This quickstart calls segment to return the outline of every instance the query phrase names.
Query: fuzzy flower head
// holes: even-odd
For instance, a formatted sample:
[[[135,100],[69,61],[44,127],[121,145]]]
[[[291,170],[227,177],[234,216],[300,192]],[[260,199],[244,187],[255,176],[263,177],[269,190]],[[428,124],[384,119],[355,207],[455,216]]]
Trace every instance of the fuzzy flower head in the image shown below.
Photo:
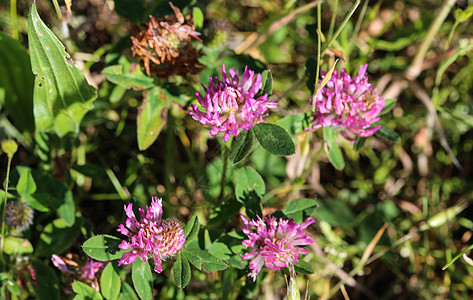
[[[377,91],[368,80],[366,72],[368,65],[366,64],[360,67],[357,74],[354,78],[347,74],[345,68],[339,73],[335,70],[326,85],[320,90],[315,99],[315,110],[312,129],[317,129],[321,127],[332,126],[342,127],[341,134],[349,140],[354,140],[353,136],[366,137],[371,136],[382,126],[371,126],[380,119],[378,115],[385,106],[385,100],[378,95]],[[313,105],[313,98],[308,100]],[[326,76],[323,72],[321,76]]]
[[[130,242],[123,240],[119,247],[120,249],[125,250],[130,249],[131,251],[124,253],[119,261],[119,265],[127,265],[133,263],[138,257],[145,261],[149,258],[153,258],[155,267],[154,270],[158,273],[162,273],[162,261],[176,256],[178,252],[182,250],[185,240],[184,232],[178,221],[171,219],[162,220],[162,199],[158,199],[157,197],[153,197],[151,204],[145,210],[140,208],[140,222],[135,216],[131,203],[125,206],[125,212],[128,218],[125,223],[120,225],[117,231],[130,238]]]
[[[299,255],[303,255],[310,252],[301,246],[310,245],[313,241],[309,235],[303,231],[303,230],[316,221],[310,217],[300,224],[295,223],[294,219],[285,220],[281,218],[277,222],[274,216],[267,216],[262,219],[258,216],[258,220],[247,221],[245,217],[241,216],[243,224],[241,229],[249,237],[241,243],[250,248],[251,252],[245,254],[241,260],[251,260],[249,266],[251,270],[247,277],[252,277],[254,282],[263,265],[270,269],[279,270],[283,267],[291,267],[291,265],[299,263]]]
[[[12,234],[20,233],[29,228],[33,221],[33,217],[34,213],[33,209],[24,201],[8,201],[5,210],[5,222]]]
[[[268,94],[264,94],[258,97],[255,97],[263,86],[261,73],[256,75],[254,71],[249,70],[247,65],[240,81],[239,72],[232,69],[227,72],[223,63],[222,67],[223,79],[221,82],[217,77],[214,78],[210,77],[210,85],[208,88],[204,86],[205,95],[196,94],[199,104],[205,111],[200,111],[197,105],[192,105],[192,110],[190,114],[194,120],[198,121],[204,125],[212,125],[210,134],[214,136],[220,132],[224,133],[223,141],[227,141],[231,135],[238,136],[241,129],[249,131],[255,123],[260,123],[267,114],[268,108],[274,108],[277,106],[276,99],[270,100]]]

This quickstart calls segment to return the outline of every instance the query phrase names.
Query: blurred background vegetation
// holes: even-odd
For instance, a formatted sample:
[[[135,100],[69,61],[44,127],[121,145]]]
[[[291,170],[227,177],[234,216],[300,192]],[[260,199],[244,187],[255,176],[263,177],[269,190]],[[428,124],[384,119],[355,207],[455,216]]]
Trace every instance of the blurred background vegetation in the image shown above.
[[[473,185],[471,152],[473,147],[473,34],[471,1],[412,0],[408,1],[362,1],[322,61],[321,70],[327,70],[337,57],[342,57],[336,68],[345,67],[352,75],[361,64],[367,63],[370,79],[384,98],[396,100],[393,110],[383,117],[382,123],[396,131],[402,139],[398,144],[372,137],[356,152],[353,143],[340,139],[346,165],[343,171],[335,170],[323,153],[321,133],[295,134],[296,154],[287,158],[272,156],[258,147],[248,161],[263,176],[268,192],[262,200],[267,213],[283,208],[290,198],[315,198],[319,205],[311,232],[316,241],[306,259],[316,272],[299,280],[301,290],[307,289],[312,299],[466,299],[473,293],[473,263],[466,255],[445,270],[441,268],[473,242]],[[145,151],[139,151],[136,140],[136,121],[138,109],[143,97],[141,92],[122,88],[107,81],[101,71],[124,55],[131,60],[129,36],[133,28],[153,14],[157,17],[172,14],[167,1],[73,0],[68,26],[60,22],[51,1],[37,1],[38,11],[45,22],[65,44],[74,61],[84,72],[90,84],[99,89],[94,109],[86,115],[79,136],[60,139],[53,135],[23,135],[10,115],[0,112],[0,138],[13,137],[22,145],[13,162],[13,167],[21,165],[46,170],[72,189],[78,210],[92,233],[114,233],[118,224],[122,222],[123,200],[133,198],[143,205],[149,202],[149,195],[163,196],[166,214],[185,220],[197,213],[202,221],[210,219],[208,206],[219,195],[222,164],[219,139],[212,138],[177,105],[171,107],[166,127],[153,145]],[[249,62],[257,72],[270,68],[274,78],[274,97],[278,98],[279,107],[270,120],[309,110],[312,65],[317,53],[317,24],[315,4],[309,1],[257,0],[234,1],[210,0],[191,2],[205,13],[205,21],[201,36],[205,46],[201,62],[208,67],[199,75],[172,77],[164,84],[176,90],[174,101],[185,108],[192,99],[195,91],[201,91],[200,83],[207,84],[209,75],[216,74],[223,60],[230,66],[243,66]],[[173,297],[202,298],[221,296],[213,294],[226,278],[222,274],[193,274],[201,281],[187,286],[184,292],[168,287],[162,291],[161,298]],[[353,5],[352,1],[332,0],[321,3],[322,29],[325,40],[330,40]],[[12,23],[17,22],[19,40],[27,47],[27,18],[30,1],[17,1],[18,21],[11,18],[9,2],[2,0],[0,4],[0,30],[14,36]],[[260,289],[242,288],[229,296],[235,298],[279,298],[286,293],[282,290],[274,290],[273,286],[284,286],[282,277],[270,273]],[[52,215],[39,213],[33,224],[40,226]],[[188,1],[172,2],[189,15]],[[78,249],[88,235],[76,239],[70,247]],[[224,226],[239,226],[236,216]],[[220,225],[221,219],[205,224],[209,228]],[[447,9],[446,19],[439,20],[442,8]],[[7,166],[6,156],[0,156],[0,166]],[[234,184],[228,180],[226,187],[230,194]],[[13,172],[12,186],[19,176]],[[440,22],[437,27],[429,30],[436,21]],[[375,241],[377,232],[384,234]]]

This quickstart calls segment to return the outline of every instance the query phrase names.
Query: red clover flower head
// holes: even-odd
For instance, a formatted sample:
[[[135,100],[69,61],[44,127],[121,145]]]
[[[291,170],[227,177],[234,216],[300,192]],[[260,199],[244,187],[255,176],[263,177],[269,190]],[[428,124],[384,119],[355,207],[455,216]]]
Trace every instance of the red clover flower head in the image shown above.
[[[241,216],[243,223],[242,230],[249,237],[241,243],[249,248],[253,251],[243,255],[242,260],[248,260],[252,259],[249,265],[251,272],[247,275],[255,281],[258,274],[263,266],[271,269],[278,270],[282,267],[291,267],[291,264],[299,264],[299,255],[303,255],[310,252],[301,246],[310,245],[313,241],[309,234],[305,233],[303,230],[316,221],[312,218],[308,218],[300,224],[295,223],[294,219],[285,220],[281,218],[277,222],[274,216],[267,216],[262,219],[258,216],[258,220],[247,221],[245,217]]]
[[[368,80],[366,72],[368,64],[361,66],[355,78],[349,76],[344,68],[339,73],[335,70],[326,85],[320,90],[315,99],[315,112],[313,122],[312,129],[317,129],[321,127],[332,126],[343,127],[341,134],[348,140],[353,141],[354,139],[349,133],[361,137],[366,137],[371,136],[382,126],[371,126],[380,119],[378,115],[385,106],[385,100],[379,96],[377,91]],[[312,105],[314,100],[310,97],[309,101]],[[326,76],[323,72],[321,76]]]
[[[227,141],[231,135],[238,136],[241,129],[248,131],[252,128],[254,124],[262,122],[263,118],[267,115],[267,109],[277,107],[276,99],[270,100],[268,94],[264,94],[256,98],[255,97],[263,85],[261,73],[256,75],[254,71],[249,70],[247,65],[240,81],[238,70],[229,69],[228,74],[223,63],[222,67],[223,79],[221,82],[216,76],[214,79],[210,76],[210,84],[208,88],[204,86],[205,96],[196,93],[197,98],[200,105],[205,111],[200,111],[197,105],[192,105],[192,110],[190,114],[194,120],[198,121],[204,125],[212,125],[210,134],[214,136],[220,132],[224,133],[223,141]]]
[[[127,265],[133,263],[139,256],[144,262],[149,258],[154,258],[154,270],[158,273],[162,273],[162,261],[176,256],[178,252],[182,250],[185,240],[184,232],[178,221],[171,219],[162,220],[162,200],[154,196],[151,205],[144,210],[139,208],[141,222],[137,220],[133,211],[132,203],[125,205],[125,212],[128,217],[124,225],[120,224],[117,231],[130,238],[130,242],[123,240],[119,247],[121,250],[131,249],[131,251],[124,253],[119,261],[119,265]]]
[[[66,284],[62,287],[66,293],[71,293],[72,289],[71,285],[74,280],[79,280],[89,285],[93,288],[98,291],[100,290],[98,280],[106,264],[107,263],[94,261],[93,259],[89,258],[85,261],[81,260],[77,254],[68,253],[65,257],[53,254],[51,258],[53,265],[57,268],[63,273],[65,277]]]
[[[96,275],[96,273],[101,272],[104,267],[105,267],[105,263],[101,262],[97,262],[90,258],[87,261],[80,269],[79,273],[81,274],[80,279],[91,281],[95,279]]]

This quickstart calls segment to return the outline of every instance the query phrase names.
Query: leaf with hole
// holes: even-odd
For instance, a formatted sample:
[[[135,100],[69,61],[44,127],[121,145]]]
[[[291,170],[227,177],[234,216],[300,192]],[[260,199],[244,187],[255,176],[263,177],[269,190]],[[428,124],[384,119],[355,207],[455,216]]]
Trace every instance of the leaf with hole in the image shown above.
[[[93,108],[93,103],[96,97],[96,90],[89,85],[85,77],[66,52],[64,46],[47,26],[43,23],[38,14],[35,2],[30,9],[28,20],[28,38],[32,69],[35,76],[33,103],[36,131],[54,131],[61,137],[69,133],[78,134],[79,126],[84,115]]]

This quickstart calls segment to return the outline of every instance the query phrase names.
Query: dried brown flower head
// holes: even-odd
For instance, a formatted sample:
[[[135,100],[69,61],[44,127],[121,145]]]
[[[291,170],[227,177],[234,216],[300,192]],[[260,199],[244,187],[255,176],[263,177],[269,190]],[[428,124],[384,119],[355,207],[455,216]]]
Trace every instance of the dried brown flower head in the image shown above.
[[[192,20],[189,16],[185,18],[179,9],[170,2],[169,3],[176,16],[169,16],[157,19],[150,15],[150,22],[142,24],[148,28],[131,37],[133,55],[139,58],[144,67],[148,76],[153,73],[160,77],[167,77],[172,74],[183,75],[190,73],[196,73],[204,67],[197,59],[202,55],[192,47],[191,43],[194,39],[201,41],[198,36],[201,34],[195,31],[195,27]]]

